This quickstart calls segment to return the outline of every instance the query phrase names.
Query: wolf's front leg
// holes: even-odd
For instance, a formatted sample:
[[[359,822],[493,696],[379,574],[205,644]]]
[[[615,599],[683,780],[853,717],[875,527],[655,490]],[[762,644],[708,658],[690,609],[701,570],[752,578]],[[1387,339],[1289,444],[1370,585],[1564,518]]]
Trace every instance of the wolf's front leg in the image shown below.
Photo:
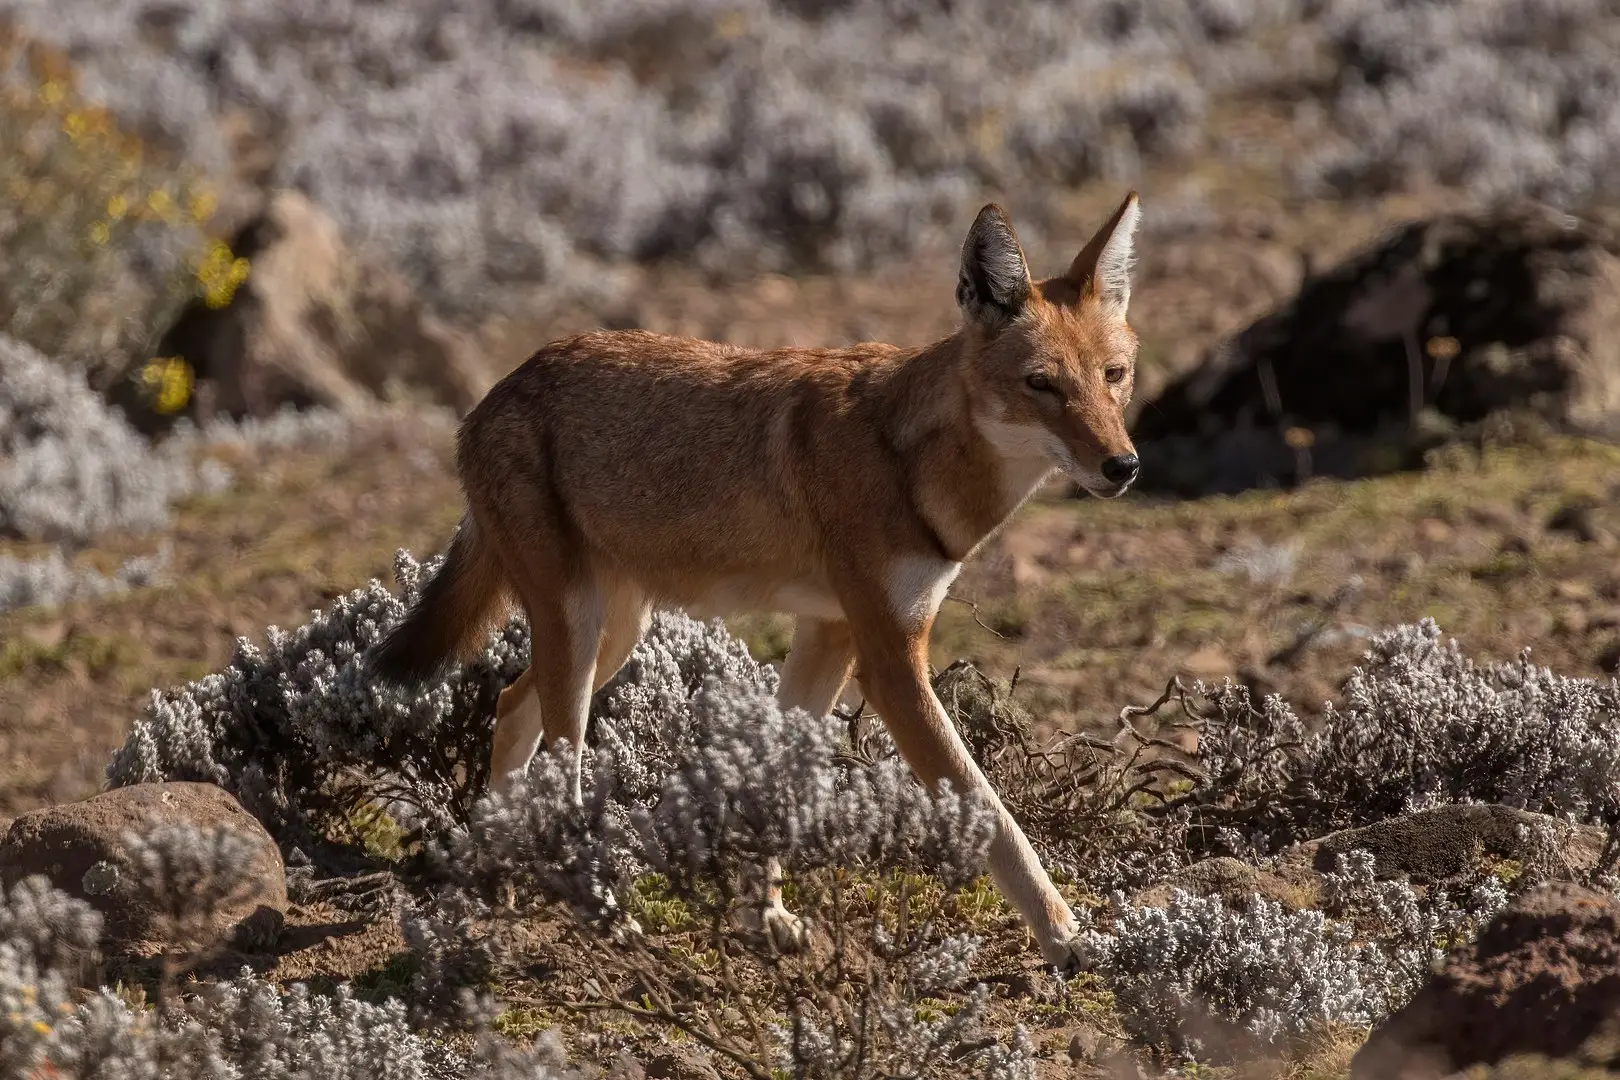
[[[1036,939],[1046,963],[1071,970],[1079,963],[1073,943],[1080,928],[1069,906],[1057,890],[1016,820],[1008,812],[969,752],[932,689],[927,667],[928,633],[942,588],[926,594],[926,583],[912,601],[903,595],[887,596],[882,588],[851,589],[845,602],[851,618],[862,676],[862,688],[891,734],[901,754],[924,785],[934,790],[944,780],[958,793],[978,792],[995,808],[999,827],[988,852],[989,873],[1000,891],[1017,910]]]

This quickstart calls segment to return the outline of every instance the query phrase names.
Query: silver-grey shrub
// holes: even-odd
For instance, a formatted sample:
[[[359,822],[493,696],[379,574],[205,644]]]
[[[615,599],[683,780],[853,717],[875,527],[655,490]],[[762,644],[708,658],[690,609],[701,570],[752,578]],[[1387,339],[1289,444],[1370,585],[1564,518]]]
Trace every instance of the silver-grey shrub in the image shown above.
[[[1180,804],[1177,818],[1190,824],[1214,826],[1243,848],[1264,850],[1442,803],[1490,802],[1604,827],[1620,822],[1620,681],[1563,676],[1531,663],[1528,650],[1506,663],[1475,662],[1429,618],[1377,634],[1343,687],[1342,704],[1326,704],[1310,731],[1292,708],[1275,695],[1258,703],[1239,685],[1201,686],[1199,761],[1208,777]],[[1189,837],[1213,837],[1215,828],[1197,828]]]
[[[218,448],[228,446],[256,452],[342,445],[353,433],[355,419],[328,410],[284,411],[266,419],[215,419],[200,427],[183,420],[167,438],[155,443],[147,440],[89,384],[83,371],[47,357],[24,342],[0,334],[0,536],[55,542],[62,549],[81,546],[108,532],[143,534],[168,526],[174,504],[193,495],[217,493],[231,484],[232,471],[218,460]],[[111,578],[70,567],[61,550],[30,561],[7,557],[0,561],[0,609],[54,603],[150,584],[161,560],[135,558]]]
[[[984,858],[995,829],[994,811],[979,799],[926,792],[896,758],[856,769],[839,764],[843,732],[838,721],[780,709],[771,692],[708,677],[680,708],[690,713],[688,738],[649,790],[633,753],[598,745],[581,808],[574,805],[568,763],[555,755],[540,755],[510,794],[479,799],[467,828],[450,836],[447,862],[463,880],[482,886],[516,884],[572,904],[595,918],[616,915],[614,893],[648,870],[661,874],[677,894],[690,896],[774,855],[789,873],[841,867],[880,870],[909,866],[934,874],[950,887],[959,887],[984,871]]]
[[[395,559],[399,596],[375,580],[343,596],[292,632],[272,627],[262,648],[242,638],[227,668],[181,687],[157,692],[107,769],[112,785],[184,779],[215,783],[236,795],[284,843],[305,844],[338,828],[350,810],[370,800],[412,820],[421,839],[445,838],[454,827],[478,823],[473,800],[484,791],[495,697],[527,666],[529,646],[526,622],[517,616],[492,633],[480,653],[414,692],[376,685],[360,658],[400,618],[436,562],[418,563],[403,551]],[[597,694],[585,757],[594,798],[604,800],[599,818],[629,829],[629,812],[659,802],[659,816],[645,818],[645,849],[675,871],[680,831],[711,821],[716,832],[760,829],[753,851],[827,844],[841,827],[859,827],[860,799],[909,798],[896,775],[874,773],[845,803],[829,803],[825,771],[774,793],[747,780],[773,745],[781,768],[792,754],[817,763],[830,755],[831,728],[786,722],[774,706],[775,671],[757,664],[718,622],[704,624],[675,613],[659,613],[621,671]],[[544,784],[559,765],[551,755],[538,755],[530,782]],[[491,801],[485,814],[531,812],[549,822],[548,810]],[[813,798],[800,821],[783,821],[792,800]],[[859,842],[882,846],[883,837],[856,829]],[[716,793],[728,790],[730,803],[715,802]],[[679,807],[687,818],[666,824]]]
[[[1354,943],[1350,929],[1315,911],[1285,912],[1278,903],[1256,895],[1246,910],[1232,911],[1218,897],[1202,897],[1176,890],[1164,907],[1132,906],[1115,897],[1120,910],[1108,932],[1087,931],[1085,944],[1092,962],[1108,981],[1121,1017],[1138,1038],[1196,1057],[1204,1052],[1195,1033],[1212,1018],[1225,1021],[1263,1041],[1308,1030],[1314,1024],[1370,1025],[1387,1012],[1389,957],[1376,945]]]
[[[1524,194],[1569,205],[1620,191],[1620,79],[1612,59],[1620,45],[1620,7],[1611,0],[1444,0],[1419,4],[1377,0],[1335,0],[1325,6],[1324,31],[1341,69],[1331,108],[1342,143],[1305,163],[1305,176],[1335,191],[1372,192],[1401,188],[1416,180],[1435,180],[1462,187],[1488,199]]]
[[[0,612],[27,607],[51,607],[75,601],[94,599],[152,585],[159,580],[166,565],[168,553],[166,549],[153,556],[137,556],[127,560],[111,575],[104,575],[91,567],[71,564],[58,547],[37,558],[22,559],[0,553]]]
[[[589,288],[595,260],[682,258],[723,273],[805,267],[856,268],[956,235],[979,191],[1134,174],[1140,163],[1196,145],[1207,83],[1239,83],[1258,55],[1248,38],[1291,14],[1292,0],[1250,4],[1187,0],[1131,8],[1103,0],[1038,0],[1034,3],[757,0],[667,0],[646,4],[535,0],[423,0],[383,5],[356,0],[201,0],[160,6],[151,0],[3,0],[0,11],[69,50],[86,73],[88,88],[135,126],[209,164],[229,157],[212,115],[226,105],[259,116],[284,147],[271,180],[306,190],[355,238],[384,250],[439,303],[460,310],[488,303],[492,288],[514,280]]]
[[[180,1076],[202,1080],[457,1080],[481,1076],[504,1080],[568,1080],[575,1076],[553,1048],[502,1045],[483,1032],[471,1056],[458,1053],[412,1030],[398,1000],[377,1004],[358,1000],[349,987],[340,985],[332,995],[315,994],[300,983],[283,990],[244,971],[234,979],[188,985],[186,993],[167,996],[161,1011],[146,1010],[112,988],[84,979],[100,933],[101,917],[88,905],[52,888],[42,876],[21,880],[0,903],[0,1075],[51,1076],[71,1080],[168,1080]],[[180,881],[169,881],[176,903],[183,903]],[[172,846],[172,838],[152,838],[151,847]]]
[[[650,786],[624,744],[597,744],[581,807],[575,805],[567,758],[542,754],[509,793],[478,800],[467,830],[452,833],[439,865],[451,882],[435,903],[407,916],[404,933],[419,957],[418,995],[442,1005],[457,1001],[510,957],[498,932],[475,942],[472,928],[513,892],[528,902],[558,900],[619,939],[618,947],[603,946],[596,962],[605,972],[652,972],[674,979],[691,954],[649,942],[624,920],[620,901],[649,870],[691,907],[695,925],[719,928],[738,896],[739,877],[774,855],[799,888],[800,916],[837,925],[838,955],[822,964],[779,965],[773,945],[740,934],[714,945],[758,964],[768,999],[774,1048],[760,1064],[798,1075],[858,1078],[884,1076],[903,1067],[906,1075],[932,1076],[950,1061],[988,1077],[1023,1080],[1033,1076],[1033,1049],[1020,1029],[1009,1040],[985,1037],[990,995],[970,977],[977,938],[942,936],[922,919],[890,928],[877,916],[857,915],[851,897],[826,888],[830,871],[856,871],[878,878],[898,868],[922,871],[954,890],[981,874],[997,817],[983,800],[927,792],[897,759],[853,766],[840,757],[845,732],[838,721],[780,709],[770,690],[709,675],[676,710],[688,714],[685,742]],[[933,1017],[919,1007],[926,999],[948,995],[961,1007]]]
[[[1504,882],[1490,874],[1454,887],[1433,887],[1420,896],[1403,880],[1378,880],[1372,855],[1359,849],[1340,856],[1337,871],[1325,875],[1323,909],[1288,912],[1278,902],[1255,895],[1244,909],[1231,909],[1218,897],[1202,897],[1176,889],[1163,906],[1134,905],[1115,893],[1111,926],[1085,932],[1085,951],[1112,991],[1119,1014],[1132,1033],[1152,1045],[1192,1058],[1227,1055],[1238,1045],[1234,1033],[1264,1043],[1333,1026],[1369,1027],[1406,1003],[1453,944],[1467,940],[1509,901]]]
[[[197,469],[187,457],[152,447],[88,386],[83,374],[53,362],[23,342],[0,335],[0,535],[80,543],[107,531],[146,532],[168,523],[171,503],[199,489]]]
[[[404,803],[428,833],[436,834],[465,818],[475,794],[484,788],[495,696],[528,665],[527,629],[517,618],[493,635],[480,655],[417,693],[374,686],[360,656],[398,619],[433,563],[419,564],[401,551],[394,567],[403,595],[398,597],[376,580],[345,595],[292,632],[270,626],[263,647],[241,638],[226,668],[182,687],[153,692],[150,703],[107,768],[112,786],[161,780],[198,780],[216,784],[235,795],[283,844],[309,844],[331,834],[353,809],[368,801]]]
[[[1620,681],[1562,676],[1530,662],[1528,649],[1507,663],[1479,663],[1465,656],[1457,640],[1444,638],[1432,618],[1375,636],[1364,659],[1343,687],[1344,706],[1325,708],[1320,729],[1308,742],[1302,761],[1311,791],[1359,824],[1429,804],[1466,801],[1491,802],[1596,824],[1620,823]]]

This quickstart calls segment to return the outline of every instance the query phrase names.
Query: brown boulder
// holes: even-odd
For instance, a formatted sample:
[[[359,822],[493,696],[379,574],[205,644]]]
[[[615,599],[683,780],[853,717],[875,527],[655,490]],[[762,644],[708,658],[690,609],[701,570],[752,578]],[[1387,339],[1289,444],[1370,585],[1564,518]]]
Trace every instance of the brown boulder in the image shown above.
[[[1245,910],[1253,897],[1257,895],[1281,905],[1285,910],[1296,911],[1311,905],[1317,896],[1314,880],[1307,879],[1302,883],[1295,883],[1236,859],[1224,856],[1205,859],[1179,870],[1163,881],[1136,894],[1131,902],[1143,906],[1162,907],[1168,904],[1173,890],[1178,890],[1200,896],[1217,896],[1232,910]]]
[[[431,313],[400,274],[346,243],[335,223],[299,193],[282,189],[232,237],[231,252],[249,261],[249,274],[224,307],[216,309],[194,299],[160,341],[156,355],[185,358],[195,374],[196,386],[184,414],[197,421],[218,412],[233,416],[266,416],[286,405],[357,411],[378,400],[414,400],[446,405],[461,413],[477,401],[492,382],[486,364],[470,339]],[[119,402],[148,429],[162,424],[136,389],[125,389]]]
[[[1620,901],[1611,895],[1560,882],[1528,891],[1487,925],[1474,943],[1460,950],[1407,1005],[1377,1028],[1352,1060],[1352,1080],[1437,1080],[1475,1065],[1492,1065],[1514,1056],[1537,1055],[1551,1059],[1580,1058],[1603,1069],[1620,1066],[1620,1043],[1597,1037],[1620,1020]],[[1606,1045],[1605,1060],[1590,1060],[1596,1048]]]
[[[87,800],[33,810],[14,819],[0,844],[0,881],[8,891],[19,879],[42,873],[54,886],[95,906],[104,917],[103,946],[114,952],[141,956],[176,947],[195,952],[223,943],[247,950],[268,949],[278,936],[288,904],[284,868],[278,848],[259,822],[224,790],[206,783],[172,782],[117,787]],[[165,827],[189,826],[210,837],[217,828],[232,830],[224,849],[234,865],[209,868],[206,853],[198,861],[215,872],[197,874],[185,858],[164,863],[171,881],[159,882],[139,863],[126,834],[149,837]],[[182,920],[173,915],[177,905],[186,909]]]
[[[1552,874],[1581,872],[1596,867],[1604,845],[1604,830],[1589,826],[1574,825],[1543,815],[1494,804],[1448,804],[1410,813],[1359,828],[1343,830],[1282,850],[1274,861],[1274,871],[1292,880],[1310,873],[1334,872],[1338,856],[1357,849],[1368,851],[1376,859],[1376,873],[1386,877],[1405,877],[1417,884],[1431,884],[1469,875],[1491,860],[1527,861],[1548,858],[1555,863],[1543,869]],[[1536,831],[1545,829],[1553,851],[1541,851]]]
[[[1556,430],[1603,434],[1620,430],[1620,228],[1610,217],[1573,218],[1538,204],[1522,203],[1487,212],[1443,215],[1402,225],[1337,267],[1307,280],[1289,304],[1240,331],[1144,405],[1134,431],[1144,466],[1140,485],[1196,493],[1296,482],[1312,475],[1356,476],[1420,464],[1423,451],[1453,435],[1457,427],[1515,414]]]

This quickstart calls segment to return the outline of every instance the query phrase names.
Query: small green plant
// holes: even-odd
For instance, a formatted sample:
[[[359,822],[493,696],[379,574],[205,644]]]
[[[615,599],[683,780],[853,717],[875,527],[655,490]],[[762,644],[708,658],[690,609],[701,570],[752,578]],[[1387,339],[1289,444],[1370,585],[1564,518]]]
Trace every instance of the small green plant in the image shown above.
[[[628,911],[646,930],[658,933],[676,932],[689,928],[693,922],[690,909],[684,901],[669,894],[667,878],[654,872],[637,879],[627,902]]]
[[[372,857],[392,863],[400,861],[407,853],[407,831],[389,814],[375,803],[368,801],[350,810],[347,816],[347,824],[364,851]]]

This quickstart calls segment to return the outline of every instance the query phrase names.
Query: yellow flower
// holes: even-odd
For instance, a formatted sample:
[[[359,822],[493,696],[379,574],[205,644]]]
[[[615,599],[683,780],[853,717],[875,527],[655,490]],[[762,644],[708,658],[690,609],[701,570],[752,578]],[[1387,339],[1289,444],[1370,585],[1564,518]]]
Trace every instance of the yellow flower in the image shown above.
[[[208,307],[215,309],[223,308],[231,302],[238,287],[247,280],[250,270],[249,260],[234,256],[227,244],[216,241],[209,249],[195,271],[201,295]]]
[[[124,217],[129,209],[129,199],[124,195],[119,193],[111,196],[107,203],[107,216],[113,220],[118,220]]]
[[[146,200],[148,206],[158,218],[167,222],[175,210],[174,201],[167,191],[159,189],[152,192]]]
[[[192,368],[181,356],[154,358],[142,368],[141,378],[153,395],[153,407],[161,414],[167,415],[178,411],[186,405],[190,398],[194,383],[194,374]]]
[[[89,233],[90,241],[99,246],[106,245],[110,239],[110,228],[108,223],[104,221],[98,221],[91,226]]]
[[[189,212],[192,219],[197,222],[203,222],[211,218],[217,208],[217,198],[213,192],[208,190],[202,190],[192,194],[189,201]]]
[[[62,102],[66,96],[65,88],[60,81],[53,79],[44,82],[40,87],[38,93],[40,101],[47,106],[54,106]]]
[[[32,1025],[33,1029],[39,1034],[44,1035],[49,1033],[51,1029],[49,1024],[41,1020],[36,1020]]]

